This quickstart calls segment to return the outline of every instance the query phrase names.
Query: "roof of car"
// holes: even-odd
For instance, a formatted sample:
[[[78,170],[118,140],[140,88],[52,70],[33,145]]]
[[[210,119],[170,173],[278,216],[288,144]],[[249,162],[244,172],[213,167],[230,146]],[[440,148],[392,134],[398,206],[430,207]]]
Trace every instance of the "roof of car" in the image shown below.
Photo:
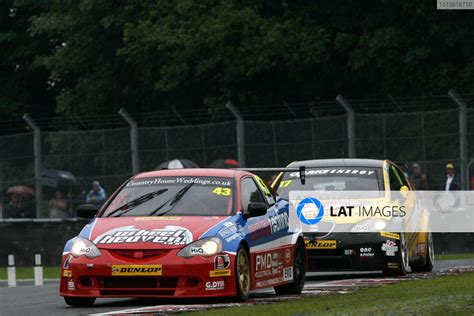
[[[140,173],[133,177],[136,178],[144,178],[164,176],[193,176],[216,177],[220,177],[233,178],[241,173],[250,174],[244,171],[239,171],[231,169],[226,169],[204,168],[182,168],[180,169],[165,169],[146,172]]]
[[[386,160],[364,159],[316,159],[314,160],[296,161],[288,165],[287,167],[297,167],[301,166],[310,167],[370,167],[382,167]]]

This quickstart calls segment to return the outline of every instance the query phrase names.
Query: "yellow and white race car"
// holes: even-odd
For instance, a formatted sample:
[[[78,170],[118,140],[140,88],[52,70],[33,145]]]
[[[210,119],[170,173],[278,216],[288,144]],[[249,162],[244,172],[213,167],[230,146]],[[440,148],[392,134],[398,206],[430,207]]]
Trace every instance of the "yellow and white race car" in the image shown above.
[[[304,233],[307,251],[309,271],[382,271],[387,274],[396,275],[405,275],[410,267],[412,272],[432,271],[434,262],[433,236],[429,231],[429,216],[422,212],[416,222],[423,226],[416,229],[419,233],[403,233],[384,230],[385,226],[382,221],[378,222],[374,219],[369,220],[373,229],[369,232],[334,232]],[[280,198],[289,199],[289,191],[398,191],[406,195],[411,191],[411,186],[405,175],[396,164],[388,160],[354,159],[328,159],[326,160],[310,160],[290,163],[286,168],[293,169],[304,166],[305,181],[298,181],[301,176],[298,172],[280,172],[271,187],[278,193]],[[360,224],[357,218],[353,218],[351,224],[356,225]],[[349,224],[346,218],[344,224]]]

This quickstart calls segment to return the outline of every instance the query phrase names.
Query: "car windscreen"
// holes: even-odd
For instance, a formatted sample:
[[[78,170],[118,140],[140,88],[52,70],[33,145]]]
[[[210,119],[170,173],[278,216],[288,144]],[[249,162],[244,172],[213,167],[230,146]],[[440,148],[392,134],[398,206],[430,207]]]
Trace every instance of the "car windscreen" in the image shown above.
[[[382,173],[382,168],[349,167],[327,167],[323,168],[310,168],[305,171],[306,179],[304,186],[299,179],[299,172],[285,172],[277,187],[277,191],[279,196],[287,199],[290,191],[378,191],[383,190]]]
[[[232,214],[233,206],[233,196],[234,182],[232,178],[214,177],[205,177],[168,176],[164,177],[158,177],[131,179],[114,198],[101,215],[101,217],[140,216],[161,216],[165,215],[178,216],[224,216]]]

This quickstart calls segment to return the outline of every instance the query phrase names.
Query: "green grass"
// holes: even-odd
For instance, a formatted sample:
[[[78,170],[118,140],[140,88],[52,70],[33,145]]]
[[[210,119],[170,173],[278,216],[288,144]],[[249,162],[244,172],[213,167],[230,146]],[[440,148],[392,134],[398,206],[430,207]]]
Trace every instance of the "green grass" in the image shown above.
[[[404,282],[397,284],[364,289],[348,294],[334,294],[322,295],[266,305],[262,304],[253,306],[217,309],[194,313],[198,315],[223,315],[227,316],[236,315],[270,315],[274,316],[279,315],[394,315],[470,315],[474,314],[474,272],[451,276],[444,276],[431,279]]]
[[[474,253],[455,253],[451,254],[436,254],[435,256],[435,260],[446,260],[465,259],[474,259]]]
[[[16,270],[16,274],[17,280],[26,279],[33,279],[34,276],[33,271],[33,267],[25,268],[27,267],[17,267]],[[60,275],[60,267],[44,267],[43,270],[43,276],[44,278],[48,278],[59,279]],[[0,268],[0,279],[6,279],[7,277],[7,268]]]

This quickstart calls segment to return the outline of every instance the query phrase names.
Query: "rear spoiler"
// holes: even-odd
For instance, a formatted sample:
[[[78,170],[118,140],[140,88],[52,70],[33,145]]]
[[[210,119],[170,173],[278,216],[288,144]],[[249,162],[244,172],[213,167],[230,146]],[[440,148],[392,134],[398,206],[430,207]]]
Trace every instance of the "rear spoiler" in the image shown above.
[[[301,167],[293,168],[236,168],[235,170],[245,171],[252,172],[299,172],[299,177],[302,185],[306,184],[305,183],[305,173],[306,167],[304,166],[299,166]]]

